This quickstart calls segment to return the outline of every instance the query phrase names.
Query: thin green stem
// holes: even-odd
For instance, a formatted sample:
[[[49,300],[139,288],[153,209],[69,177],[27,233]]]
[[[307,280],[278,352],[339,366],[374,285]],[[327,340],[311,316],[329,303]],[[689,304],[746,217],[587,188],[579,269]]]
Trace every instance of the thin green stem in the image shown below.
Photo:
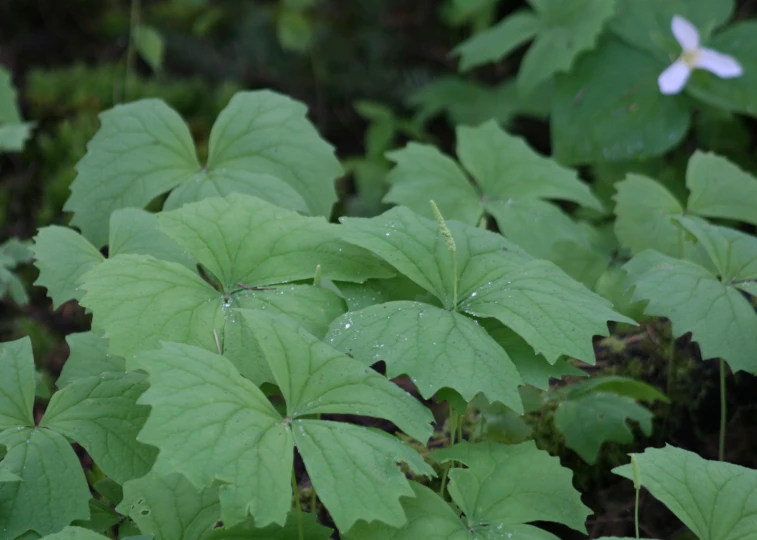
[[[631,463],[633,476],[633,480],[635,492],[635,509],[634,514],[636,539],[638,540],[640,536],[639,531],[639,500],[641,485],[641,474],[639,465],[635,454],[631,454]]]
[[[727,407],[726,398],[726,375],[725,362],[722,358],[719,360],[720,364],[720,404],[721,408],[720,415],[720,423],[719,446],[718,457],[719,461],[724,461],[725,448],[726,426]]]
[[[136,45],[139,31],[141,7],[141,0],[131,0],[130,25],[130,32],[126,55],[126,73],[124,83],[124,100],[128,100],[129,96],[129,90],[132,76],[135,70],[136,52]]]
[[[639,525],[639,502],[640,490],[636,488],[635,493],[635,511],[634,515],[635,523],[635,534],[637,540],[640,538]]]
[[[298,534],[299,540],[305,540],[304,535],[303,520],[302,511],[298,486],[295,471],[293,466],[292,471],[292,485],[293,491],[295,498],[295,503],[297,512],[298,524]]]
[[[458,267],[457,263],[456,252],[452,251],[451,255],[453,260],[453,308],[456,312],[458,301]]]
[[[455,437],[458,430],[458,425],[460,422],[459,417],[460,415],[455,411],[451,405],[449,405],[449,417],[448,421],[449,437],[449,442],[448,447],[455,445]],[[449,469],[453,466],[454,462],[445,462],[444,467],[439,495],[443,498],[446,487]]]

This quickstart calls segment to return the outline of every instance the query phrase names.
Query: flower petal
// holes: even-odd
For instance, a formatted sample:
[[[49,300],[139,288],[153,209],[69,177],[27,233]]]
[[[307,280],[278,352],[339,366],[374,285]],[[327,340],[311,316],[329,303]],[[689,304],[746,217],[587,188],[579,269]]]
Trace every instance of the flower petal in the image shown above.
[[[681,58],[664,70],[658,78],[658,85],[662,94],[668,95],[679,93],[685,85],[691,73],[691,69]]]
[[[743,72],[742,67],[736,59],[731,56],[720,53],[711,49],[702,48],[699,53],[695,66],[702,69],[709,71],[722,78],[730,78],[742,76]]]
[[[695,26],[686,19],[678,15],[675,15],[672,20],[671,28],[676,39],[684,50],[694,50],[698,48],[700,43],[699,33]]]

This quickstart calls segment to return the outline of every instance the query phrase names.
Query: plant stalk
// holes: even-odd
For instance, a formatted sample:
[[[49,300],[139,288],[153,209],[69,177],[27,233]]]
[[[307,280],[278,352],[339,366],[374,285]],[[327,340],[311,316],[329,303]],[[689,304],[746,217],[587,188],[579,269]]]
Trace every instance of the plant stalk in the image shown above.
[[[727,406],[726,399],[726,377],[725,362],[722,358],[719,360],[720,364],[720,418],[720,425],[719,444],[718,457],[719,461],[724,461],[725,447]]]
[[[298,524],[298,536],[299,540],[305,540],[304,535],[303,520],[302,511],[298,486],[294,466],[292,469],[292,485],[293,491],[295,498],[295,503],[297,512]]]

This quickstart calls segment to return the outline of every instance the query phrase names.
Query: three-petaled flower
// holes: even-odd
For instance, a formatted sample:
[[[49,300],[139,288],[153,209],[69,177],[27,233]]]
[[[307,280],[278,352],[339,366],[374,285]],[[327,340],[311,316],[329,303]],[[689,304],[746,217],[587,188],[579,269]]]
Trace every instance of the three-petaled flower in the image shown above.
[[[738,61],[732,57],[704,47],[700,47],[700,38],[699,33],[692,23],[680,16],[674,15],[672,22],[672,32],[683,50],[682,54],[675,62],[662,72],[658,78],[658,83],[660,90],[663,94],[677,94],[682,90],[694,69],[704,69],[722,78],[729,78],[741,76],[743,72],[742,68]]]

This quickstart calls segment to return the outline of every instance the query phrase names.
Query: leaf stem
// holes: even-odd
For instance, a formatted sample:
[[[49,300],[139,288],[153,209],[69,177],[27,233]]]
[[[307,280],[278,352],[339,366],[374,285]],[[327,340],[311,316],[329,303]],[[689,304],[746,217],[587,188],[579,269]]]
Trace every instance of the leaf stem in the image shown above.
[[[639,499],[641,484],[641,479],[640,468],[635,454],[631,454],[631,461],[633,476],[633,480],[635,492],[635,509],[634,513],[635,525],[635,532],[637,540],[640,538],[639,527]]]
[[[718,457],[719,461],[724,461],[725,446],[727,406],[726,399],[726,377],[725,362],[722,358],[719,360],[720,364],[720,414],[720,425],[719,444]]]
[[[305,540],[304,537],[303,518],[299,491],[294,466],[292,469],[292,486],[295,498],[295,503],[297,512],[298,522],[298,534],[299,540]]]
[[[453,274],[453,310],[457,311],[458,285],[458,270],[456,254],[456,243],[441,213],[436,204],[433,200],[430,200],[432,211],[438,224],[439,229],[452,256]]]

